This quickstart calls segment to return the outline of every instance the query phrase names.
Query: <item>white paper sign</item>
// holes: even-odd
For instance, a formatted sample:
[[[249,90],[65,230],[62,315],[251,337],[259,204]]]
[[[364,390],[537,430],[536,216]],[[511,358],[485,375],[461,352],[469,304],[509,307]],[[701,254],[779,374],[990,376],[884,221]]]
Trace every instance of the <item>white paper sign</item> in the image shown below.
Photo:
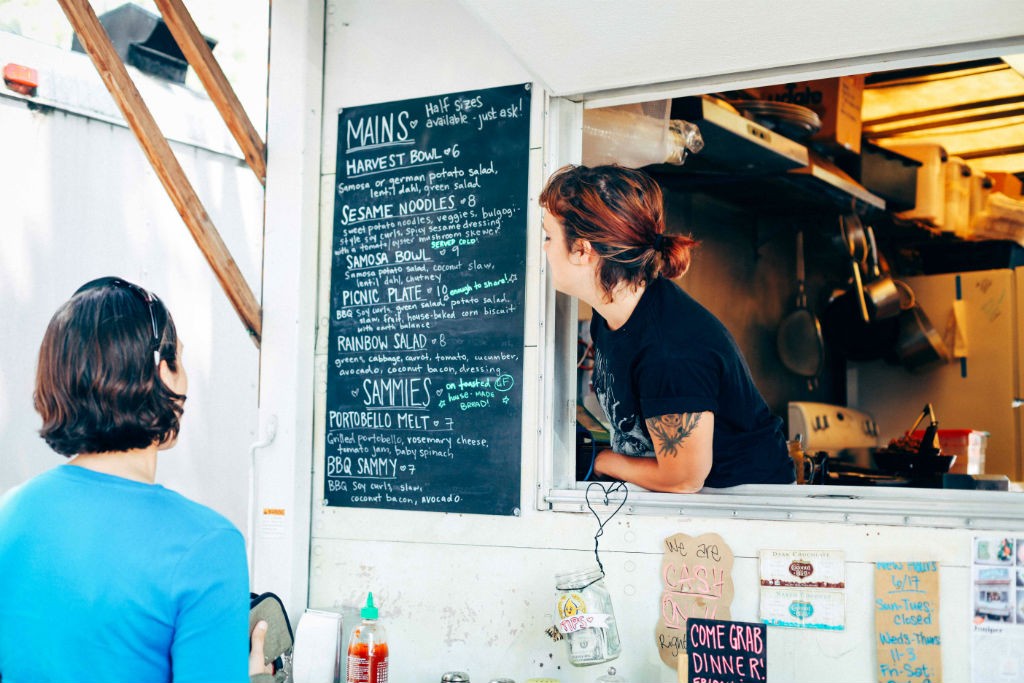
[[[759,550],[759,567],[761,586],[793,587],[845,588],[845,557],[843,551],[835,550],[770,550]]]
[[[610,614],[594,613],[586,613],[568,617],[561,620],[558,624],[558,630],[564,634],[572,633],[587,628],[609,628]]]
[[[845,592],[841,590],[762,587],[760,598],[760,620],[768,625],[785,627],[832,630],[843,630],[845,622]]]

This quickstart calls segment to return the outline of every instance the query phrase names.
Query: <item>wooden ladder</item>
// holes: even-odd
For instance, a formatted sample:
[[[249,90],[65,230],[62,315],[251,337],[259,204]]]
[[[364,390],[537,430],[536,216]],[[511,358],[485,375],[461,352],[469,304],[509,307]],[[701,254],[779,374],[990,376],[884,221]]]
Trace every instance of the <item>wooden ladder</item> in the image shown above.
[[[57,0],[129,125],[135,134],[170,198],[214,272],[220,284],[257,347],[261,340],[262,314],[261,306],[243,276],[135,85],[88,0]],[[248,164],[261,183],[265,185],[266,167],[266,148],[260,136],[254,128],[210,49],[181,0],[155,0],[164,20],[189,63],[195,71],[241,149]]]

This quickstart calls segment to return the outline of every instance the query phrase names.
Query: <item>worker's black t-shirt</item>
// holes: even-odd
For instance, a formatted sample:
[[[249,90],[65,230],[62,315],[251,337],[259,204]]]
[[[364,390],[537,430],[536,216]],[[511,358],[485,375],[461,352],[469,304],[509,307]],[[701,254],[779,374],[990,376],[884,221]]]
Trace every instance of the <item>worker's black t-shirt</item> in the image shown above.
[[[644,420],[661,415],[711,411],[715,416],[712,466],[704,486],[718,488],[750,483],[793,483],[795,476],[779,417],[773,415],[754,383],[748,367],[732,336],[718,319],[673,282],[661,277],[649,284],[627,323],[613,332],[596,310],[590,327],[595,349],[594,388],[612,428],[612,450],[629,456],[654,457],[653,445]]]

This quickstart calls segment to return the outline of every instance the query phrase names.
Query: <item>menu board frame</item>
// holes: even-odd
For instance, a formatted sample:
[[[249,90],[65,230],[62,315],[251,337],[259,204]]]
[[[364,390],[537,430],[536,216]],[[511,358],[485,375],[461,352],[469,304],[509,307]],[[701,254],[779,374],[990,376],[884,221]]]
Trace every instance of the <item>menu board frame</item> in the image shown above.
[[[503,515],[520,514],[523,364],[530,127],[532,84],[525,83],[340,109],[339,114],[331,256],[324,465],[324,505]]]

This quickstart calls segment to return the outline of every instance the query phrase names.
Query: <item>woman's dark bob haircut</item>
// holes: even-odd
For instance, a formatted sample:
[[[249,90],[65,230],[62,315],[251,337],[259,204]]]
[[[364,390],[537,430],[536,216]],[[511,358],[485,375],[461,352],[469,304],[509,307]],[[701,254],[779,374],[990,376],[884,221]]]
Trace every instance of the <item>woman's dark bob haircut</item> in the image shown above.
[[[136,449],[173,440],[177,436],[184,397],[170,390],[160,378],[158,360],[166,361],[171,371],[178,372],[176,329],[168,311],[157,297],[121,278],[106,277],[87,283],[56,311],[47,328],[40,349],[33,405],[44,421],[39,433],[54,451],[65,456]]]

